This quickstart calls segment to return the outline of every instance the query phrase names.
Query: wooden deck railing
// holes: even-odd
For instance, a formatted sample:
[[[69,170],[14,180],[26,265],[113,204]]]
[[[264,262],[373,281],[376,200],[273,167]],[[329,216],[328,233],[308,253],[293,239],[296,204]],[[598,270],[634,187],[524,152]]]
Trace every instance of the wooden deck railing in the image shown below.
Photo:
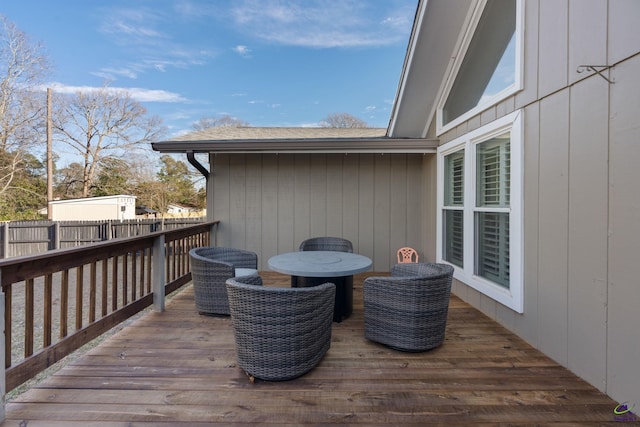
[[[164,310],[165,296],[191,280],[188,252],[191,248],[214,244],[218,221],[209,222],[174,230],[157,232],[137,237],[117,239],[87,246],[52,251],[44,254],[0,260],[0,324],[4,320],[5,335],[0,355],[5,365],[3,393],[13,389],[98,336],[152,304],[160,311]]]

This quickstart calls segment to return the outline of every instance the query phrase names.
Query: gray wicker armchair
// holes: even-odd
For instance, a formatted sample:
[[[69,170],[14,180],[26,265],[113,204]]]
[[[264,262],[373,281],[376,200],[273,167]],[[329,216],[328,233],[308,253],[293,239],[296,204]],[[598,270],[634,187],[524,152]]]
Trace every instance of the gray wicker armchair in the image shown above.
[[[305,374],[318,364],[330,347],[335,285],[331,283],[325,283],[314,287],[304,288],[281,288],[256,286],[242,282],[245,278],[226,280],[230,309],[236,344],[237,360],[240,367],[251,376],[264,380],[273,381],[289,380]]]
[[[196,308],[200,314],[211,315],[230,315],[229,309],[225,280],[236,276],[257,275],[257,254],[249,251],[234,248],[222,247],[202,247],[193,249],[189,252],[191,265],[192,280],[194,291]]]
[[[336,251],[353,253],[353,245],[349,240],[337,237],[314,237],[303,241],[299,247],[299,251]]]
[[[425,351],[441,345],[444,340],[453,271],[452,267],[446,264],[424,263],[414,263],[412,264],[397,264],[392,268],[391,276],[366,278],[364,284],[364,305],[365,337],[370,340],[384,344],[397,350],[415,352]]]

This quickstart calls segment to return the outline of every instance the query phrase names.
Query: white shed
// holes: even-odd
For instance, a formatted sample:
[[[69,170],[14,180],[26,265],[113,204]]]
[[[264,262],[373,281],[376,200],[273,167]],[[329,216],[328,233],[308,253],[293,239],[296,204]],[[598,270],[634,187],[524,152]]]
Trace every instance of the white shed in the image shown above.
[[[53,201],[48,204],[51,211],[51,219],[55,221],[72,220],[124,220],[135,219],[135,210],[136,196],[126,195],[115,195],[111,196],[107,196]]]

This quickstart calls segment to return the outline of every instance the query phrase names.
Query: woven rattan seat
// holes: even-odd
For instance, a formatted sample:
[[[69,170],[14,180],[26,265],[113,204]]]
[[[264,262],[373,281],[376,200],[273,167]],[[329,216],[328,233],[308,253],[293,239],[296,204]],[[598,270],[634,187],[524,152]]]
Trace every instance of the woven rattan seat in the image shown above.
[[[365,337],[370,340],[381,343],[398,350],[415,352],[424,351],[440,346],[444,340],[453,271],[452,267],[446,264],[424,263],[409,263],[407,264],[397,264],[392,268],[391,276],[366,278],[364,284],[364,305]]]
[[[193,249],[189,252],[191,265],[192,280],[194,291],[196,308],[200,314],[213,315],[229,315],[229,310],[226,285],[226,280],[236,276],[236,269],[243,269],[243,274],[247,274],[247,269],[253,270],[257,275],[257,255],[253,252],[234,248],[222,247],[202,247]]]
[[[353,253],[353,246],[350,240],[337,237],[314,237],[305,240],[300,244],[299,249],[301,251],[336,251]]]
[[[335,288],[333,283],[325,283],[317,286],[304,288],[282,288],[257,286],[239,282],[245,280],[245,277],[227,280],[227,291],[235,339],[238,365],[248,374],[256,378],[272,381],[288,380],[301,376],[315,367],[321,360],[330,347]]]

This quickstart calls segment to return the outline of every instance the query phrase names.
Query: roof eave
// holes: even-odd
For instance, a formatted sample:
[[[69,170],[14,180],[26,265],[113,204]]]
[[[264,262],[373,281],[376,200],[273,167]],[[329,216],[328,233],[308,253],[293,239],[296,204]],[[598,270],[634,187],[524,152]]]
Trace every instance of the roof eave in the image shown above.
[[[429,0],[420,0],[418,6],[413,28],[391,116],[388,132],[391,137],[426,137],[437,110],[437,104],[454,61],[460,37],[467,25],[474,5],[480,0],[443,0],[439,1]]]
[[[196,153],[435,153],[438,145],[438,140],[418,138],[396,138],[382,137],[380,138],[364,138],[288,139],[275,140],[259,139],[211,140],[191,140],[185,141],[175,140],[155,142],[151,144],[154,150],[164,153],[185,153],[190,151]]]

